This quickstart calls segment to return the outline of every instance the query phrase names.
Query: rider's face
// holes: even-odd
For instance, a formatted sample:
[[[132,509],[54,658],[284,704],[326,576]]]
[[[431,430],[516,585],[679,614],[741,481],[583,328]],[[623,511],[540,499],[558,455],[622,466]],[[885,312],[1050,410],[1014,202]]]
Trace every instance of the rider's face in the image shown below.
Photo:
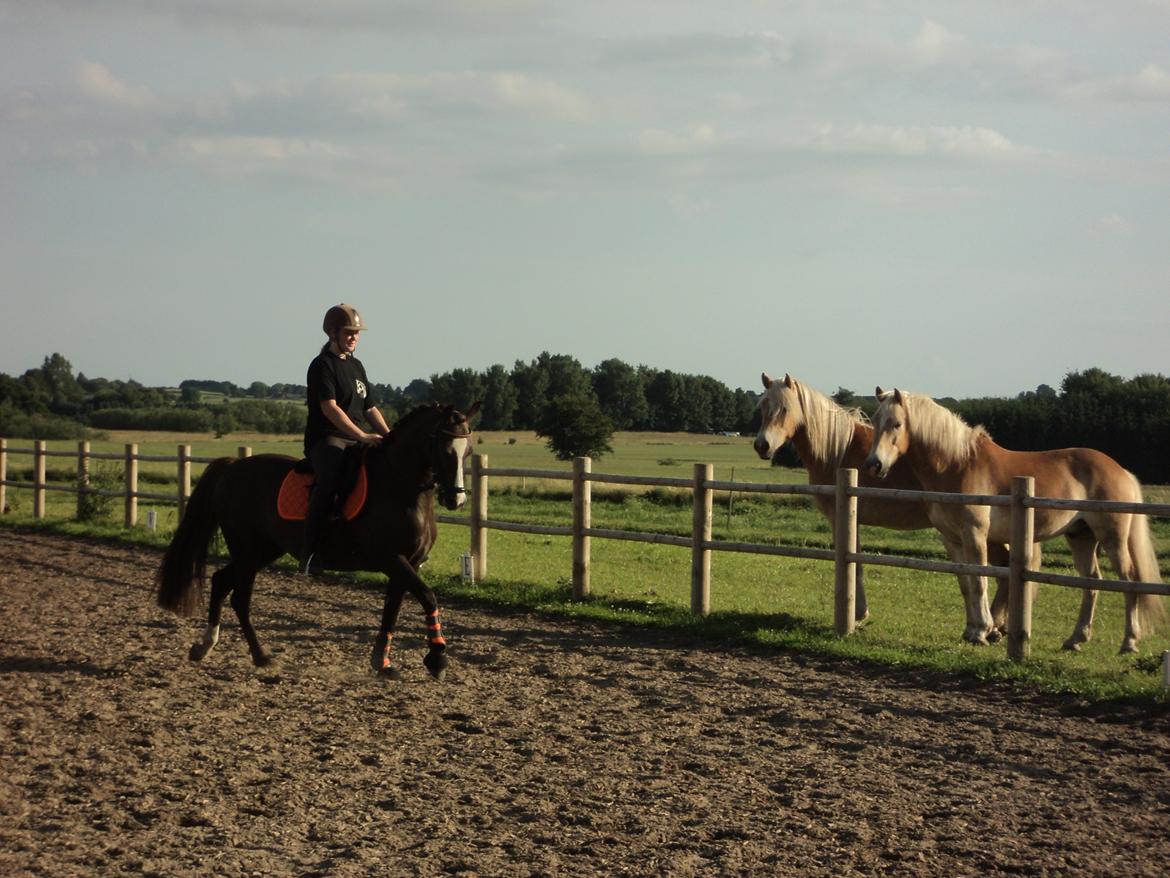
[[[360,330],[356,330],[338,329],[334,335],[334,342],[339,353],[344,354],[351,354],[355,351],[360,333]]]

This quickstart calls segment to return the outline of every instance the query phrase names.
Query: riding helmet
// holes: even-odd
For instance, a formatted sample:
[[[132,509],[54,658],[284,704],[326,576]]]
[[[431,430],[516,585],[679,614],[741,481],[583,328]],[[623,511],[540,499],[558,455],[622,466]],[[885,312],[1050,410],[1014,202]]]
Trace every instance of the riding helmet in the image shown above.
[[[343,303],[329,308],[324,318],[323,325],[324,332],[332,337],[334,332],[341,329],[355,331],[361,331],[367,328],[365,323],[355,306]]]

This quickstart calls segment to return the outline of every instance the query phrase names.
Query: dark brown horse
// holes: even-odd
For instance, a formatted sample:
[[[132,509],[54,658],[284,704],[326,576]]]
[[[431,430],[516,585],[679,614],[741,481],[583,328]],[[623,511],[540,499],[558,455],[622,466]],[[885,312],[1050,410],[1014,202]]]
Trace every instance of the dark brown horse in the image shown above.
[[[446,509],[457,509],[464,504],[463,461],[471,446],[470,418],[478,411],[478,402],[463,414],[451,406],[429,405],[414,408],[377,447],[365,453],[369,493],[364,509],[353,520],[336,522],[324,538],[320,558],[327,569],[381,571],[388,577],[380,629],[370,657],[373,670],[390,677],[398,676],[391,662],[391,642],[403,598],[408,591],[420,601],[427,618],[429,648],[423,664],[437,678],[448,665],[435,593],[417,574],[436,539],[434,508],[435,493]],[[202,639],[191,647],[190,659],[202,660],[218,642],[222,606],[229,595],[255,665],[266,666],[272,659],[259,641],[249,616],[256,572],[286,553],[295,554],[301,547],[304,522],[285,520],[277,514],[277,496],[282,482],[297,461],[284,455],[259,455],[243,459],[221,458],[209,464],[190,499],[186,512],[157,571],[158,603],[162,608],[188,616],[200,606],[210,543],[217,529],[222,531],[230,561],[212,576],[207,626]]]

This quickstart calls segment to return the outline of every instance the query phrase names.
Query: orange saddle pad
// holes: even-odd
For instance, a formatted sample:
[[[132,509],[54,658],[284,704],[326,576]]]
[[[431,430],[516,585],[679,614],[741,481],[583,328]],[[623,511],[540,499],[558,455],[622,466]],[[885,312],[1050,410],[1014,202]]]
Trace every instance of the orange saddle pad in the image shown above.
[[[313,473],[299,473],[294,470],[288,473],[282,483],[277,497],[277,510],[280,517],[287,520],[304,520],[307,515],[310,490],[314,483]],[[367,498],[368,488],[366,468],[364,464],[359,470],[355,485],[344,503],[342,512],[346,520],[351,520],[357,516],[363,508]]]

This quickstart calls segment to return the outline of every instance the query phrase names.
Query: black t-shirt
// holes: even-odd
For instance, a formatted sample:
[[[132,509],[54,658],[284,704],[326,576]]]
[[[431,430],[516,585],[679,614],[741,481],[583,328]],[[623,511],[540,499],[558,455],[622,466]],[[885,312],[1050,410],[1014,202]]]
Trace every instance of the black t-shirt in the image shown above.
[[[305,454],[319,441],[329,436],[347,437],[328,420],[321,410],[322,401],[332,399],[358,427],[363,425],[365,411],[375,405],[368,379],[362,363],[352,355],[342,358],[333,353],[327,343],[310,364],[307,375],[308,395],[308,415],[305,433]]]

